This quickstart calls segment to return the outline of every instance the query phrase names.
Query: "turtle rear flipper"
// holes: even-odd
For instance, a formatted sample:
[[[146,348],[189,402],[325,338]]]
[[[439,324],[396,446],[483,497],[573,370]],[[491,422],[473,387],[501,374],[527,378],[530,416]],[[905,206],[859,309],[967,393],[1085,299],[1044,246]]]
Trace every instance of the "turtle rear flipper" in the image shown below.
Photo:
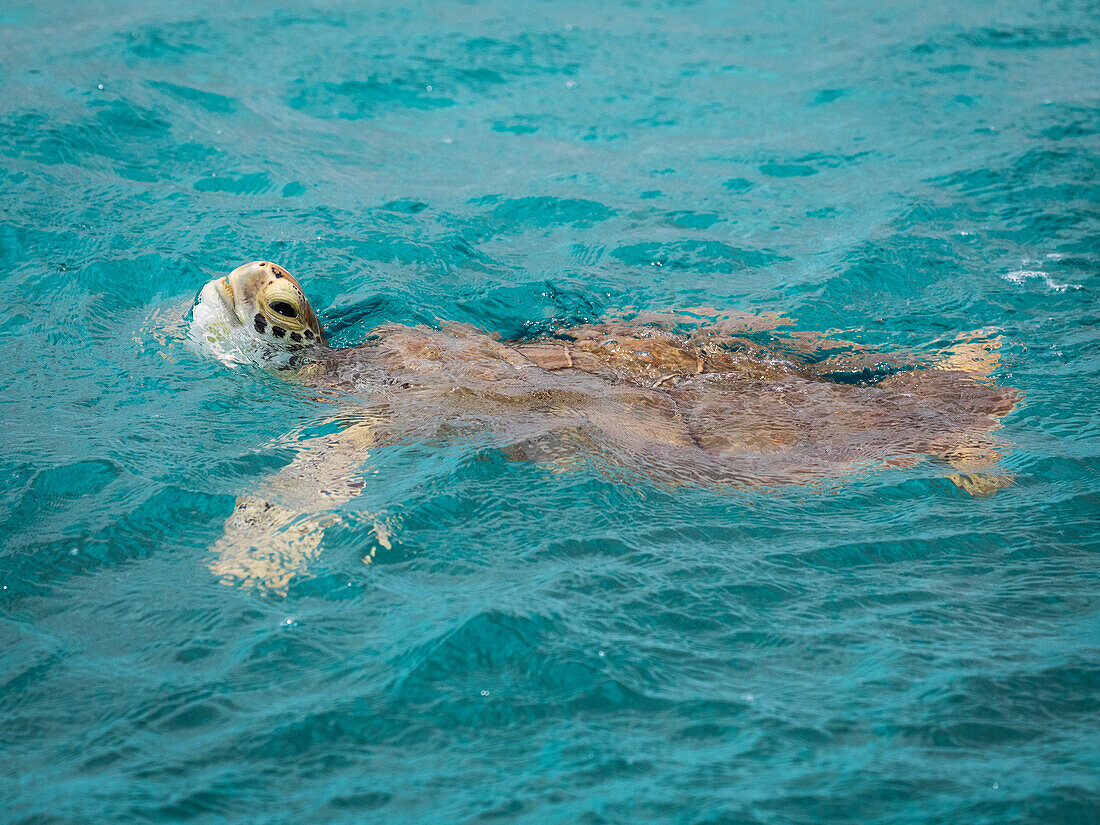
[[[948,480],[952,482],[956,487],[974,497],[988,497],[1000,490],[1015,484],[1015,474],[965,473],[956,473],[948,476]]]
[[[566,426],[502,447],[502,453],[511,461],[530,462],[544,467],[554,472],[568,472],[578,470],[584,466],[584,455],[590,453],[595,449],[591,433],[581,426]]]
[[[983,328],[955,336],[955,342],[933,365],[933,369],[961,372],[978,381],[985,383],[991,382],[991,375],[1000,365],[1001,357],[999,351],[1002,344],[1002,337],[996,328]]]
[[[1013,473],[996,473],[1004,457],[1002,446],[992,434],[986,431],[974,434],[960,434],[956,442],[947,448],[938,450],[935,454],[935,458],[957,471],[946,476],[957,488],[975,497],[986,497],[1014,484],[1017,476]]]

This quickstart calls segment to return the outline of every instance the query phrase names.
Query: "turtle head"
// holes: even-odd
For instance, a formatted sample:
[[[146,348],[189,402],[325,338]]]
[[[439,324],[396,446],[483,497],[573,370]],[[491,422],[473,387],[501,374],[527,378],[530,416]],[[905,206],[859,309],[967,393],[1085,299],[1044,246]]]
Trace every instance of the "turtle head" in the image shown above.
[[[287,357],[311,347],[327,345],[321,326],[298,281],[284,269],[268,261],[256,261],[238,267],[227,276],[207,283],[200,293],[192,314],[192,336],[207,346],[222,361],[286,361]]]
[[[268,261],[256,261],[236,268],[224,280],[223,287],[227,289],[234,313],[244,326],[249,327],[269,344],[291,348],[326,342],[319,322],[298,281],[284,269]]]

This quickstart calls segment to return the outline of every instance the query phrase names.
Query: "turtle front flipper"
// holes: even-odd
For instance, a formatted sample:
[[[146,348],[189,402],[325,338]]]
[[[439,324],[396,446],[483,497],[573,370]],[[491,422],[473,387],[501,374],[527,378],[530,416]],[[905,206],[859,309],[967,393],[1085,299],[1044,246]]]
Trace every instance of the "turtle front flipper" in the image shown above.
[[[270,501],[261,496],[245,495],[237,498],[233,513],[225,522],[222,535],[211,549],[218,555],[207,564],[210,569],[223,583],[259,588],[285,595],[291,579],[306,570],[310,562],[318,555],[324,530],[334,522],[336,518],[304,514],[290,507]]]
[[[233,512],[225,522],[222,533],[212,548],[214,556],[208,563],[209,569],[224,582],[260,588],[284,595],[292,578],[306,571],[319,552],[324,531],[339,520],[332,510],[358,496],[364,486],[358,478],[370,447],[378,444],[381,429],[377,421],[367,419],[338,432],[308,440],[293,461],[277,473],[263,480],[253,493],[238,497]],[[388,529],[376,523],[376,534],[383,545],[388,544]]]

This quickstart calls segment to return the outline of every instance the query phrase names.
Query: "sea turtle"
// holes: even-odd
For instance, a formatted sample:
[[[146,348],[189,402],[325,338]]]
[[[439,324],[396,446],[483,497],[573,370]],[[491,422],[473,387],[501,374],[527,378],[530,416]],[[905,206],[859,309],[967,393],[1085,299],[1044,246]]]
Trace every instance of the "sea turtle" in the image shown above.
[[[280,589],[314,557],[333,508],[353,498],[362,486],[357,477],[372,445],[477,434],[513,458],[540,461],[564,470],[588,460],[608,472],[635,471],[662,485],[701,485],[716,489],[826,480],[877,467],[909,465],[930,457],[954,469],[948,477],[964,492],[985,496],[1012,481],[990,472],[1001,456],[991,432],[1021,398],[1016,390],[995,385],[988,377],[998,363],[999,338],[990,329],[966,335],[938,359],[883,353],[813,333],[779,335],[776,316],[698,311],[676,314],[636,314],[630,319],[568,327],[528,340],[504,340],[466,323],[408,326],[389,322],[374,329],[360,346],[332,349],[298,281],[279,265],[257,260],[205,285],[193,310],[191,332],[211,354],[226,362],[250,361],[278,366],[280,374],[317,390],[333,390],[360,403],[340,411],[341,430],[303,443],[295,460],[238,501],[216,545],[212,569],[223,578]],[[388,543],[387,526],[376,524],[377,540]]]

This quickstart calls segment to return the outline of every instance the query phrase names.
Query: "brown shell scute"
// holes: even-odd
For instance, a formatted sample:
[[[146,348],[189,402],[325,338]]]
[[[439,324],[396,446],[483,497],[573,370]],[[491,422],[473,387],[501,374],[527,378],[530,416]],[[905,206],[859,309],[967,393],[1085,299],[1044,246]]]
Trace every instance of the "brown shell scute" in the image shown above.
[[[554,342],[538,342],[515,346],[516,351],[522,355],[532,363],[544,369],[555,370],[570,368],[574,365],[567,346]]]

